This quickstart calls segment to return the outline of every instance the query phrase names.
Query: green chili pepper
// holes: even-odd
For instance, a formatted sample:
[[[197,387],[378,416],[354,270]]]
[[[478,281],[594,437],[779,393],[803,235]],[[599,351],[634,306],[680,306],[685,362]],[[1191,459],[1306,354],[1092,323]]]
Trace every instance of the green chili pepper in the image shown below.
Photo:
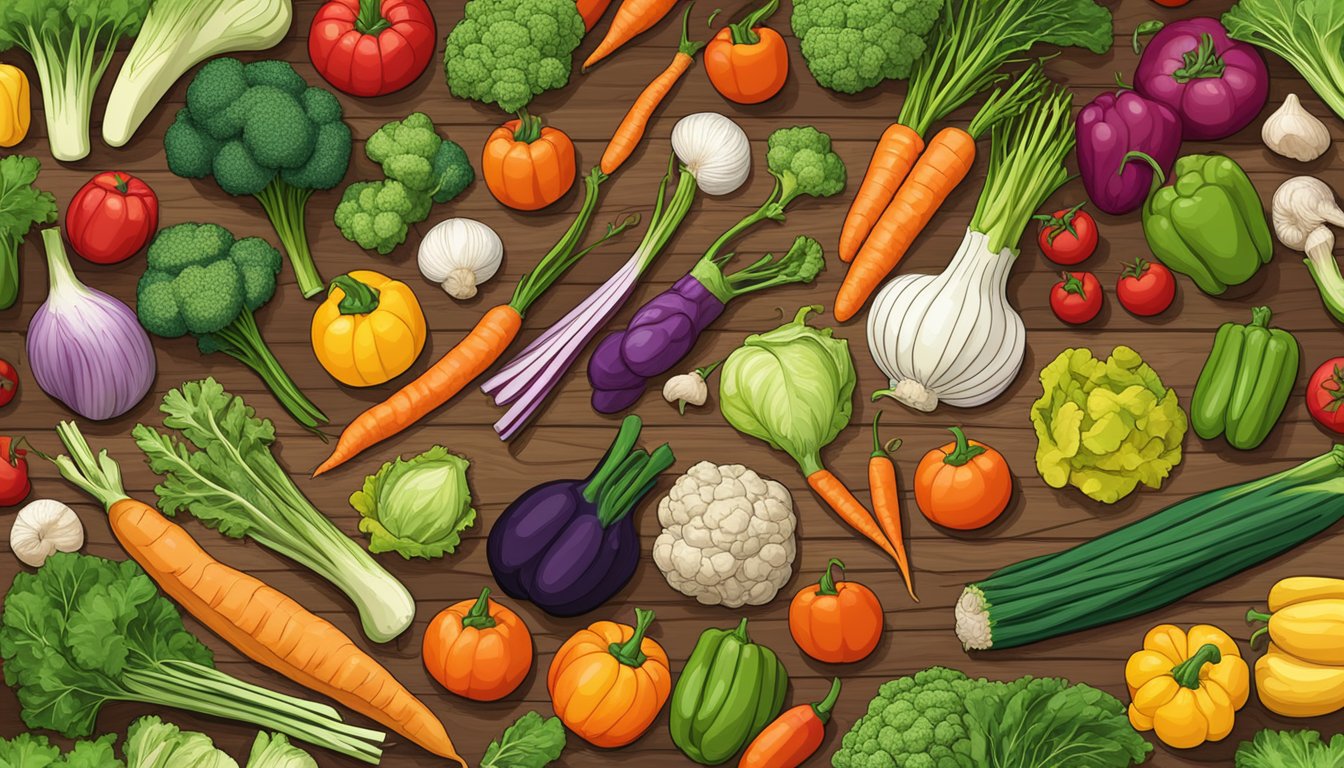
[[[1174,166],[1172,183],[1168,184],[1159,164],[1144,152],[1130,152],[1124,159],[1148,162],[1154,168],[1154,182],[1142,215],[1146,239],[1156,258],[1173,271],[1189,276],[1204,293],[1220,296],[1228,287],[1247,282],[1272,256],[1273,244],[1269,226],[1258,194],[1249,178],[1236,162],[1222,155],[1188,155],[1180,158]]]
[[[691,760],[704,765],[716,765],[726,762],[751,742],[782,710],[788,682],[787,673],[772,650],[750,642],[744,617],[735,630],[712,628],[702,633],[676,684],[671,701],[670,730],[674,742]]]
[[[1297,377],[1300,355],[1299,342],[1287,331],[1269,327],[1272,312],[1264,306],[1252,309],[1252,323],[1245,325],[1227,323],[1220,327],[1212,349],[1195,387],[1190,412],[1192,426],[1200,437],[1209,440],[1222,434],[1230,445],[1241,450],[1250,450],[1260,445],[1280,418]]]

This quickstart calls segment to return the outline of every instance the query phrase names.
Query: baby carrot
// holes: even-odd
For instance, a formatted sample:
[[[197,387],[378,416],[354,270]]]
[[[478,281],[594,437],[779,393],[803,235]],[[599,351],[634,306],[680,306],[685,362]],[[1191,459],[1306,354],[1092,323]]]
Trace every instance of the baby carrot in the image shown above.
[[[868,465],[870,492],[874,515],[883,532],[895,551],[896,559],[911,597],[918,603],[913,587],[907,552],[904,545],[900,509],[899,493],[895,466],[888,453],[899,447],[901,441],[895,440],[885,446],[880,442],[879,431],[880,410],[873,421],[873,450]]]
[[[900,558],[867,509],[840,480],[827,469],[821,468],[807,475],[809,485],[845,523],[880,547],[899,564]]]

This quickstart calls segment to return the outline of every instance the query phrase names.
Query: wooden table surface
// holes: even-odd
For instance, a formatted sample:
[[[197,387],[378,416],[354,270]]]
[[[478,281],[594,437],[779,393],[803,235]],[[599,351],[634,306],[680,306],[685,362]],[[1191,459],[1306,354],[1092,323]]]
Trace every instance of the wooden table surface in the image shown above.
[[[1098,216],[1103,241],[1087,266],[1108,286],[1107,305],[1098,319],[1081,328],[1064,327],[1049,311],[1046,296],[1058,273],[1028,238],[1007,290],[1029,329],[1026,364],[1007,393],[986,407],[921,414],[862,395],[887,384],[867,352],[861,319],[837,330],[850,344],[860,377],[853,421],[824,454],[829,466],[865,499],[868,424],[881,406],[888,430],[906,441],[896,461],[905,488],[922,453],[944,442],[954,423],[1004,452],[1017,477],[1011,510],[989,529],[964,535],[936,529],[916,513],[908,517],[909,547],[921,603],[910,602],[891,563],[823,510],[787,457],[730,429],[711,402],[680,417],[652,388],[633,410],[645,420],[644,445],[670,441],[679,461],[634,514],[646,553],[659,532],[655,507],[675,475],[701,460],[744,464],[789,486],[800,521],[794,575],[770,605],[739,610],[702,606],[669,588],[649,557],[615,600],[588,616],[560,621],[506,597],[532,629],[538,650],[534,670],[516,693],[495,704],[469,703],[441,689],[422,668],[418,652],[426,624],[442,607],[477,594],[490,580],[483,543],[492,521],[517,494],[537,481],[585,476],[611,439],[618,420],[593,414],[581,359],[531,427],[510,444],[499,443],[489,426],[500,414],[479,392],[468,392],[418,425],[317,481],[307,476],[330,448],[289,420],[248,369],[223,356],[201,358],[191,339],[155,340],[159,374],[152,394],[121,419],[82,426],[91,442],[121,460],[131,494],[150,501],[155,481],[128,435],[135,422],[159,424],[158,397],[186,380],[212,375],[278,424],[280,457],[304,492],[345,531],[359,538],[348,496],[383,461],[440,443],[472,460],[470,480],[482,518],[456,554],[441,560],[406,562],[393,553],[379,557],[417,599],[416,624],[396,641],[377,647],[363,640],[349,603],[321,579],[252,542],[229,539],[186,517],[181,521],[215,557],[269,581],[349,633],[435,711],[473,765],[495,734],[528,709],[550,714],[544,676],[555,650],[571,633],[597,619],[631,620],[635,605],[657,610],[653,636],[667,649],[677,674],[701,631],[749,616],[752,637],[776,650],[791,675],[790,704],[819,700],[834,675],[845,685],[825,746],[807,765],[823,766],[882,682],[939,663],[1000,680],[1026,674],[1064,676],[1125,696],[1122,664],[1154,623],[1215,623],[1243,640],[1250,635],[1242,617],[1281,576],[1343,574],[1344,533],[1335,528],[1285,555],[1149,615],[1013,650],[964,654],[953,632],[953,603],[964,584],[1017,560],[1059,550],[1141,518],[1183,497],[1292,466],[1329,448],[1332,439],[1313,424],[1302,400],[1304,373],[1279,425],[1260,449],[1245,454],[1189,433],[1182,464],[1158,491],[1143,490],[1110,507],[1045,486],[1034,470],[1035,441],[1027,410],[1041,392],[1036,372],[1067,346],[1088,346],[1103,357],[1118,343],[1135,347],[1186,404],[1217,325],[1248,320],[1250,307],[1266,303],[1302,343],[1304,371],[1343,351],[1340,329],[1326,313],[1299,255],[1279,246],[1273,261],[1233,298],[1211,299],[1182,278],[1174,307],[1156,319],[1137,319],[1116,306],[1112,289],[1123,263],[1148,255],[1137,216]],[[739,244],[744,255],[785,248],[796,234],[811,234],[833,252],[842,218],[878,135],[897,113],[905,86],[892,82],[850,98],[817,87],[790,36],[793,69],[783,93],[763,106],[736,107],[716,95],[699,65],[676,88],[629,164],[608,183],[595,223],[650,209],[670,150],[668,135],[679,116],[717,110],[737,120],[753,141],[754,173],[744,189],[723,199],[702,198],[613,326],[621,327],[635,307],[679,278],[717,234],[759,203],[772,184],[764,168],[764,139],[777,127],[809,123],[831,134],[852,178],[843,197],[799,203],[782,225],[764,225]],[[399,385],[440,356],[535,263],[573,219],[579,187],[545,212],[525,214],[501,208],[479,180],[459,200],[438,207],[390,257],[378,257],[344,240],[331,222],[338,191],[313,195],[308,228],[318,266],[326,278],[358,267],[382,270],[413,285],[430,321],[429,347]],[[98,140],[98,119],[118,60],[98,92],[92,156],[77,163],[57,164],[49,156],[35,80],[33,131],[14,151],[43,158],[40,186],[54,192],[63,211],[74,191],[98,170],[128,170],[152,185],[162,201],[161,223],[215,221],[238,234],[275,238],[254,199],[231,199],[210,181],[181,180],[166,171],[160,138],[182,102],[186,81],[177,83],[127,148],[109,149]],[[1307,172],[1344,191],[1344,127],[1288,65],[1270,55],[1271,103],[1250,127],[1222,144],[1187,143],[1184,152],[1223,151],[1244,165],[1266,203],[1282,180]],[[595,164],[611,131],[639,90],[670,59],[679,31],[670,18],[609,61],[534,101],[531,109],[575,139],[581,169]],[[870,659],[844,668],[817,663],[802,655],[787,634],[787,601],[833,557],[844,559],[850,576],[875,588],[888,615],[885,637]],[[503,117],[497,110],[450,96],[437,61],[406,91],[367,101],[341,96],[357,141],[348,181],[375,176],[375,166],[362,155],[363,140],[384,122],[421,109],[476,160],[486,135]],[[475,299],[458,304],[419,276],[413,254],[429,225],[451,216],[473,217],[494,226],[506,242],[505,266]],[[358,390],[337,385],[316,363],[307,336],[314,303],[302,300],[286,267],[276,298],[257,314],[265,338],[302,389],[340,426],[387,393],[388,387]],[[57,449],[52,427],[71,413],[39,392],[27,370],[24,330],[45,295],[46,273],[36,233],[22,246],[23,288],[19,304],[0,314],[0,356],[19,365],[23,392],[0,416],[0,433],[25,436],[41,451]],[[1135,68],[1128,35],[1143,19],[1222,13],[1232,0],[1201,0],[1180,11],[1163,10],[1148,0],[1112,0],[1116,45],[1104,57],[1070,49],[1048,63],[1049,75],[1071,87],[1077,108]],[[817,286],[778,289],[733,303],[695,349],[687,367],[721,359],[748,334],[773,328],[804,302],[830,303],[844,270],[831,252]],[[1272,155],[1259,143],[1260,122],[1292,92],[1329,126],[1335,141],[1323,159],[1304,165]],[[540,301],[526,319],[523,342],[535,336],[608,277],[639,239],[639,229],[589,257]],[[953,253],[978,197],[984,174],[983,156],[901,266],[907,272],[939,272]],[[1252,698],[1227,741],[1181,754],[1158,745],[1150,766],[1230,765],[1237,742],[1266,726],[1344,730],[1341,715],[1304,723],[1270,715]],[[646,736],[624,750],[598,751],[573,736],[558,766],[687,765],[668,737],[666,711]],[[87,528],[87,553],[123,559],[99,507],[35,459],[33,498],[53,497],[73,505]],[[235,756],[244,756],[254,728],[132,704],[110,704],[98,718],[99,730],[122,732],[135,717],[153,711],[189,729],[204,730]],[[297,0],[292,34],[264,56],[288,59],[312,84],[321,84],[307,58],[305,37],[320,0]],[[144,259],[140,256],[110,268],[75,260],[79,278],[130,303]],[[298,686],[249,661],[188,618],[227,672],[295,694]],[[390,768],[441,763],[412,745],[393,741],[382,763]],[[14,692],[0,686],[0,736],[23,731]],[[462,0],[433,1],[441,38],[461,16]],[[1054,208],[1072,206],[1084,193],[1076,180],[1053,197]],[[0,586],[25,567],[0,555]],[[10,50],[0,60],[32,70],[27,57]],[[703,31],[709,3],[694,10],[694,29]],[[322,766],[357,765],[318,751]],[[772,25],[787,30],[787,2]],[[578,50],[581,57],[597,43],[596,32]],[[7,530],[15,510],[2,511],[0,527]],[[965,126],[969,107],[951,118]]]

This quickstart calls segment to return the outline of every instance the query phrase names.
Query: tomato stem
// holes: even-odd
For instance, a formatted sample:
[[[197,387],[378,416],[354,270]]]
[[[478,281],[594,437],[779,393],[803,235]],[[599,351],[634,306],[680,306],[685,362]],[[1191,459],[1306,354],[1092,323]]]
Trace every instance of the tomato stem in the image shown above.
[[[1133,264],[1124,266],[1121,277],[1131,277],[1135,279],[1140,279],[1149,269],[1150,263],[1141,257],[1136,257]]]
[[[113,173],[112,176],[115,188],[119,193],[124,195],[128,193],[129,188],[127,179],[118,173]]]
[[[1077,214],[1087,202],[1083,201],[1059,215],[1051,214],[1039,214],[1032,216],[1032,220],[1042,221],[1041,228],[1048,231],[1047,244],[1053,245],[1056,238],[1063,232],[1067,232],[1076,238],[1080,237],[1072,224]]]
[[[1331,413],[1338,412],[1344,402],[1344,370],[1339,365],[1335,365],[1330,378],[1321,382],[1320,388],[1329,394],[1331,400],[1321,408],[1325,411]],[[8,382],[0,381],[0,388]],[[1334,387],[1326,386],[1333,383]]]
[[[1087,299],[1083,282],[1073,274],[1068,272],[1062,272],[1061,277],[1063,282],[1062,289],[1067,293],[1075,294],[1082,298]]]
[[[952,466],[963,466],[977,456],[985,453],[986,448],[976,445],[971,445],[962,428],[958,426],[952,426],[947,429],[953,433],[956,439],[956,445],[953,451],[945,456],[943,460],[945,464]]]
[[[393,25],[383,16],[381,8],[383,0],[359,0],[359,12],[354,24],[355,30],[364,35],[376,36]]]
[[[842,561],[836,558],[831,558],[818,582],[818,586],[817,595],[833,596],[838,594],[835,580],[832,575],[832,570],[837,567],[841,570],[841,579],[843,579],[845,566]]]
[[[485,629],[496,627],[496,620],[490,615],[488,597],[491,591],[488,586],[483,588],[479,597],[462,620],[462,626],[466,628]]]

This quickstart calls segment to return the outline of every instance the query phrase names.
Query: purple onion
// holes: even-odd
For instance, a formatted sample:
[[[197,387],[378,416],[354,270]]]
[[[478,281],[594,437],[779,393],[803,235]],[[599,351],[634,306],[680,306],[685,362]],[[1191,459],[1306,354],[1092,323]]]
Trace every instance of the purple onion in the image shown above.
[[[1171,108],[1159,102],[1150,100],[1132,91],[1104,92],[1083,108],[1076,117],[1077,137],[1077,154],[1080,174],[1088,195],[1098,209],[1111,214],[1125,214],[1138,209],[1147,198],[1153,181],[1153,169],[1144,162],[1125,162],[1123,158],[1131,151],[1142,151],[1154,159],[1169,174],[1180,148],[1182,132],[1181,120]]]
[[[1255,48],[1247,43],[1231,40],[1222,24],[1216,18],[1199,17],[1176,21],[1163,27],[1149,42],[1142,55],[1135,74],[1134,89],[1146,98],[1165,104],[1175,110],[1181,120],[1185,139],[1216,140],[1229,137],[1247,126],[1258,116],[1268,99],[1269,75],[1264,60]]]
[[[81,284],[69,264],[59,227],[42,230],[50,277],[49,295],[31,319],[27,336],[28,364],[40,389],[86,419],[104,420],[122,416],[142,400],[151,388],[157,368],[152,346],[134,311],[113,296]]]

